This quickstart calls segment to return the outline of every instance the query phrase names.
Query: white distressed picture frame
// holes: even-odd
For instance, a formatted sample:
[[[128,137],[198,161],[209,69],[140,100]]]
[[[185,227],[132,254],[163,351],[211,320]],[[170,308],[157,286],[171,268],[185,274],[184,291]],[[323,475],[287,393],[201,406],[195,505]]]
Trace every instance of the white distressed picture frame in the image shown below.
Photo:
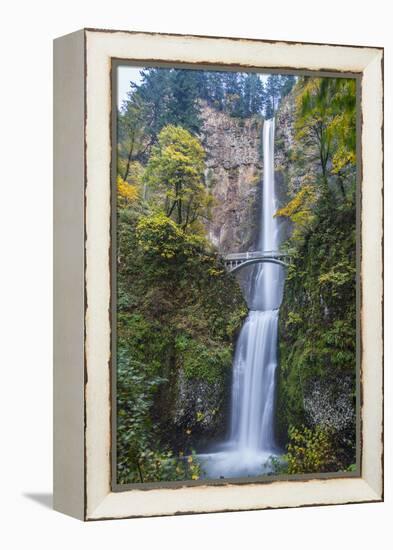
[[[123,32],[85,29],[58,39],[54,48],[55,221],[54,442],[54,509],[84,520],[165,515],[379,501],[383,500],[383,327],[382,312],[383,290],[383,50],[379,48],[276,42],[271,41]],[[180,488],[136,489],[119,492],[111,491],[111,329],[110,324],[111,270],[111,64],[113,59],[153,62],[208,64],[260,69],[348,72],[361,74],[361,301],[361,472],[359,477],[274,481],[266,483],[185,486]]]

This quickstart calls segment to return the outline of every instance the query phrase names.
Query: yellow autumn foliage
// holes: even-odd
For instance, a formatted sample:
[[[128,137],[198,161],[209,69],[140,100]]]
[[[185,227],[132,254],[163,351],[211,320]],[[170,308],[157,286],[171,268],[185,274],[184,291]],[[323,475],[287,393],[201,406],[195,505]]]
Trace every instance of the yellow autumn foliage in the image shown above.
[[[285,217],[290,219],[295,225],[293,237],[296,240],[302,237],[303,231],[313,220],[315,216],[313,212],[313,206],[315,203],[317,198],[314,186],[310,184],[305,184],[298,192],[290,202],[275,213],[275,217]]]
[[[312,215],[311,206],[315,203],[316,197],[316,192],[312,185],[306,183],[295,196],[287,205],[280,209],[275,214],[275,216],[280,216],[289,218],[292,221],[297,224],[303,225],[308,223],[311,221]]]
[[[119,175],[117,178],[117,187],[118,195],[127,201],[131,203],[137,200],[139,195],[138,190],[136,185],[127,183]]]
[[[356,161],[356,81],[352,79],[338,79],[308,78],[297,88],[296,105],[296,118],[295,125],[297,141],[306,139],[314,141],[319,150],[320,157],[324,159],[325,171],[329,158],[331,162],[331,174],[337,174],[349,165],[355,165]]]

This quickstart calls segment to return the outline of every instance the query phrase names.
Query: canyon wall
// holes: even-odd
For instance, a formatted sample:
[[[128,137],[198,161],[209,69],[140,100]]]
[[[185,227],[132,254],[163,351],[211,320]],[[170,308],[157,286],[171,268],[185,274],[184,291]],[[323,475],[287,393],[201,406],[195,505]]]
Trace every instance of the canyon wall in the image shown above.
[[[254,244],[257,226],[260,185],[262,174],[262,134],[263,122],[262,118],[256,116],[244,119],[231,117],[227,114],[213,109],[207,106],[203,106],[202,111],[203,124],[202,129],[202,143],[207,154],[206,163],[206,182],[213,196],[214,201],[211,218],[206,224],[209,237],[220,253],[224,253],[249,250]]]

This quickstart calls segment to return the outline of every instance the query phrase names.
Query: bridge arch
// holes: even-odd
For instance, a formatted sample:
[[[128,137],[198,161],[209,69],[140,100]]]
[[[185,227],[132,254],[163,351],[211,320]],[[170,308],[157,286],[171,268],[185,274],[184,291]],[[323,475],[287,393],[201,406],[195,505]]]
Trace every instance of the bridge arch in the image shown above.
[[[266,258],[261,258],[249,259],[242,261],[231,267],[229,260],[228,265],[230,273],[234,273],[248,266],[259,263],[271,263],[279,265],[283,267],[288,267],[287,263],[281,260],[274,258],[264,257]]]

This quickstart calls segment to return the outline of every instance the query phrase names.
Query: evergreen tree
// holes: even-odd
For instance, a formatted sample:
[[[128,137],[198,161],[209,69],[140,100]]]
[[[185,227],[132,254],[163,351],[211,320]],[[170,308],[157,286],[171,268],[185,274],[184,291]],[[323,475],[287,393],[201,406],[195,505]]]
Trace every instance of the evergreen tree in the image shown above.
[[[289,94],[293,87],[296,81],[296,79],[294,75],[281,75],[280,78],[280,92],[281,98],[282,98]]]
[[[199,71],[195,71],[187,69],[175,69],[170,72],[170,77],[169,84],[170,92],[165,119],[167,124],[171,124],[175,126],[180,126],[195,134],[199,132],[201,123],[199,117],[200,110],[198,102],[200,84]]]
[[[251,111],[251,96],[252,92],[251,88],[250,75],[246,75],[243,81],[243,87],[241,99],[240,104],[240,116],[244,118],[248,117],[252,114]]]
[[[144,109],[146,117],[146,129],[150,136],[153,143],[161,128],[167,124],[167,109],[170,97],[170,69],[153,68],[141,71],[142,81],[134,93],[138,95],[141,101],[144,105]],[[130,92],[129,97],[131,101],[133,92]]]
[[[260,113],[262,111],[264,99],[264,88],[260,78],[256,73],[248,73],[245,79],[244,88],[244,102],[243,116],[249,116]]]
[[[266,118],[270,118],[273,116],[277,109],[280,97],[280,76],[276,74],[269,75],[267,80],[265,89],[266,93],[266,110],[265,114]]]
[[[229,71],[222,73],[222,77],[225,87],[225,91],[226,95],[241,95],[242,89],[241,91],[241,86],[240,75],[236,72]]]
[[[274,116],[274,112],[273,103],[271,96],[267,95],[266,94],[264,105],[264,116],[266,120],[270,119]]]
[[[223,73],[219,72],[209,72],[208,75],[209,102],[211,106],[221,111],[224,107],[225,91],[224,87]]]
[[[135,103],[142,106],[145,130],[150,136],[150,145],[154,143],[161,129],[168,124],[181,126],[194,133],[198,133],[200,129],[199,110],[198,99],[203,88],[203,72],[186,69],[175,69],[153,68],[142,71],[142,81],[139,86],[135,86],[128,94],[129,98],[125,103],[122,109],[123,113],[132,112]]]
[[[198,75],[198,92],[199,98],[208,102],[210,102],[211,98],[210,96],[209,79],[209,72],[207,71],[196,71]]]
[[[128,95],[128,99],[124,101],[121,109],[118,114],[118,124],[117,129],[118,137],[117,150],[118,154],[117,159],[117,169],[121,178],[126,182],[133,176],[132,171],[132,167],[135,161],[140,161],[143,157],[148,141],[146,137],[149,114],[146,110],[146,106],[138,93],[135,93],[136,86],[132,86],[132,90]]]
[[[242,112],[242,102],[243,96],[242,81],[242,77],[239,73],[235,72],[227,72],[222,74],[222,78],[225,88],[225,109],[230,115],[235,116],[241,116]]]

